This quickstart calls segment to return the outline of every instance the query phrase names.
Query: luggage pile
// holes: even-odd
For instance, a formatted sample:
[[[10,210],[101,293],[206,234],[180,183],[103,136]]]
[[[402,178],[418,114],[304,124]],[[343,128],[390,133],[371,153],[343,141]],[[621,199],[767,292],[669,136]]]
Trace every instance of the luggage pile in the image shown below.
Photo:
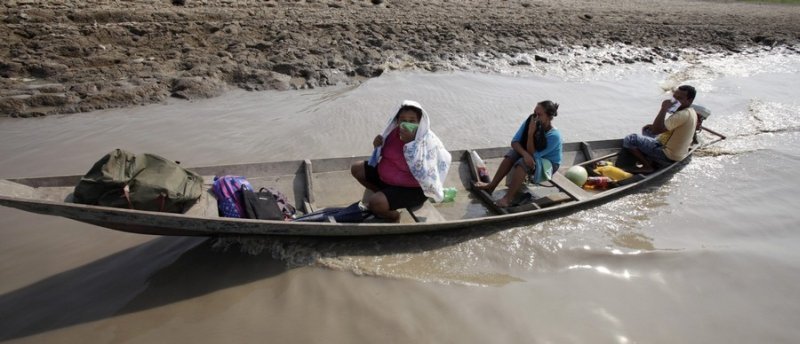
[[[296,211],[285,195],[276,189],[263,187],[256,191],[244,176],[238,176],[226,175],[224,176],[215,176],[212,188],[217,199],[219,214],[224,217],[290,221],[294,219]]]
[[[202,193],[203,178],[197,174],[181,167],[178,163],[154,154],[136,154],[120,149],[115,149],[95,163],[89,171],[83,176],[73,192],[73,201],[76,203],[154,211],[180,213],[184,212],[199,199]]]

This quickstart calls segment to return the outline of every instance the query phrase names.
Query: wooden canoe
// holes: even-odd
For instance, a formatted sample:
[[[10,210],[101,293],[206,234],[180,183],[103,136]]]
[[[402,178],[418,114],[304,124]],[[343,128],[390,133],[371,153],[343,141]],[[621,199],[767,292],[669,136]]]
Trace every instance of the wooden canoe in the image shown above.
[[[256,189],[264,186],[278,188],[294,201],[299,211],[308,212],[331,206],[345,206],[363,198],[364,190],[349,173],[352,162],[368,159],[366,157],[353,157],[200,167],[190,168],[204,177],[207,186],[203,196],[183,214],[154,212],[70,203],[72,190],[80,179],[81,175],[0,180],[0,205],[40,214],[59,216],[120,231],[157,235],[195,236],[254,235],[342,236],[378,235],[428,232],[514,221],[520,223],[535,221],[545,216],[572,211],[604,201],[639,188],[663,175],[678,170],[689,158],[665,167],[647,175],[636,175],[632,182],[607,190],[585,190],[568,181],[563,174],[572,164],[589,166],[600,160],[615,161],[626,154],[620,154],[622,140],[604,140],[600,141],[565,143],[562,166],[550,182],[526,187],[528,202],[509,208],[499,208],[491,201],[505,194],[503,185],[492,195],[470,189],[477,175],[468,150],[451,151],[453,160],[445,186],[457,188],[456,200],[445,203],[425,203],[421,208],[401,210],[401,221],[397,223],[370,221],[362,223],[294,222],[225,218],[218,216],[216,202],[209,187],[214,175],[241,175],[246,177]],[[493,174],[509,147],[476,149]],[[688,156],[701,146],[693,145]],[[87,161],[87,167],[94,162]]]

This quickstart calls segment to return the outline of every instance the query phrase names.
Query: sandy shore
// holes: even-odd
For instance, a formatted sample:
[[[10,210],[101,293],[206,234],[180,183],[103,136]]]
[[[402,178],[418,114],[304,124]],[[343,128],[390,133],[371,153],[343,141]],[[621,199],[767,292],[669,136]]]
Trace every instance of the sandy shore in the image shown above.
[[[434,71],[459,68],[452,61],[488,56],[500,57],[544,53],[519,62],[522,66],[553,63],[553,57],[579,47],[588,48],[619,44],[636,48],[631,53],[616,54],[589,62],[600,64],[645,63],[682,58],[680,48],[694,48],[703,53],[739,53],[746,49],[784,47],[796,54],[800,35],[800,6],[768,5],[726,1],[645,1],[641,0],[565,1],[482,1],[304,0],[288,1],[254,0],[145,0],[130,2],[103,0],[4,0],[0,47],[0,115],[26,117],[86,111],[160,102],[170,97],[193,99],[213,97],[233,88],[255,90],[309,88],[358,82],[389,70],[410,68]]]

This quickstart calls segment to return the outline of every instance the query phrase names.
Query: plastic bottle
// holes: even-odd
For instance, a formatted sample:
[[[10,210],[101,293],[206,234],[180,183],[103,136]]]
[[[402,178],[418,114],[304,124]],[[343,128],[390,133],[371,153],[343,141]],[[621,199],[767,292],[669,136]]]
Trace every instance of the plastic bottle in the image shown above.
[[[444,203],[446,202],[450,202],[454,201],[455,197],[456,197],[457,191],[454,187],[449,187],[444,189],[444,197],[442,202]]]
[[[489,176],[487,168],[485,163],[475,151],[471,151],[470,153],[473,160],[476,166],[478,174],[478,177],[481,182],[487,183],[491,182],[491,177]]]
[[[587,178],[587,180],[583,186],[584,189],[604,190],[610,187],[614,187],[618,184],[614,180],[608,177],[602,176],[593,176]]]

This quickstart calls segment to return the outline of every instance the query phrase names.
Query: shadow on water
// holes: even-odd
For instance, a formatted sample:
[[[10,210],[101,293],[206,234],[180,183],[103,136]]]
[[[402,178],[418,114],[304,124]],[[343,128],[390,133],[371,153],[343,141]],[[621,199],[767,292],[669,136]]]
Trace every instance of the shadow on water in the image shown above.
[[[57,274],[0,296],[0,342],[26,337],[64,328],[155,308],[203,296],[221,290],[277,276],[297,265],[273,258],[271,250],[263,250],[262,254],[247,253],[232,245],[218,245],[221,238],[160,237],[148,242],[105,257],[74,269]],[[444,232],[436,235],[403,235],[357,238],[270,237],[246,238],[247,244],[261,243],[272,247],[314,247],[314,252],[329,252],[333,250],[342,255],[388,255],[400,252],[414,253],[435,249],[499,231],[505,227],[492,226],[483,228]],[[310,264],[319,254],[300,251],[292,259],[298,259]]]
[[[286,264],[267,256],[253,256],[230,250],[225,251],[213,249],[213,239],[162,237],[103,258],[89,264],[47,278],[33,284],[0,296],[0,341],[14,339],[125,314],[132,313],[202,296],[212,292],[271,277],[286,271]]]
[[[562,217],[598,205],[595,203],[540,217],[490,225],[432,233],[408,234],[368,237],[321,238],[307,237],[241,237],[221,238],[161,237],[103,258],[83,266],[52,276],[30,285],[0,296],[0,341],[20,338],[63,328],[154,308],[202,296],[217,291],[280,275],[295,266],[310,266],[319,258],[342,256],[382,256],[403,253],[416,253],[434,250],[491,235],[507,229]],[[651,181],[650,186],[617,195],[613,199],[635,192],[652,192],[674,174],[668,173]]]

